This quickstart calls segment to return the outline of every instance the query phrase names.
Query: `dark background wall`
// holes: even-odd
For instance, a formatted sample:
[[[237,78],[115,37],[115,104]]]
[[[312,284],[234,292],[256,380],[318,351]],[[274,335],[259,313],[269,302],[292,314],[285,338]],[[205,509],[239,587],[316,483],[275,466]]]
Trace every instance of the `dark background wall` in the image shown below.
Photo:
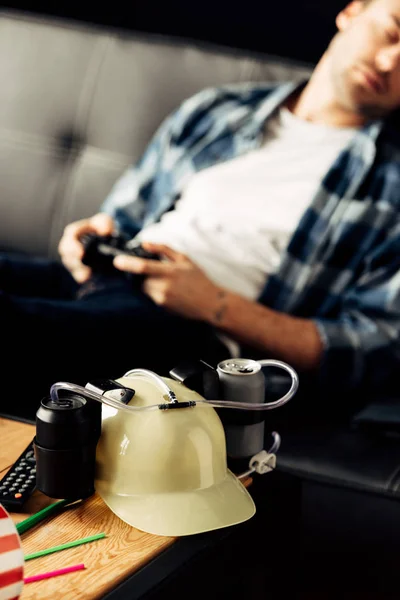
[[[335,16],[346,3],[342,0],[224,0],[130,0],[124,2],[111,0],[91,4],[87,1],[76,4],[61,0],[54,2],[43,2],[32,0],[9,0],[1,5],[6,8],[14,8],[31,12],[59,16],[139,31],[173,35],[274,54],[308,62],[315,62],[324,50],[330,38],[335,31]]]

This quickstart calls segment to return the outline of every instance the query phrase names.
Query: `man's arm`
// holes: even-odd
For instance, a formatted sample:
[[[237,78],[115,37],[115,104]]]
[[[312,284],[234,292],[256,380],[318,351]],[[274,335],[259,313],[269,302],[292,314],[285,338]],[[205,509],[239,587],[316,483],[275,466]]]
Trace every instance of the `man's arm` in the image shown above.
[[[227,290],[218,290],[215,299],[209,298],[210,309],[209,316],[206,320],[222,331],[241,343],[265,352],[270,356],[285,361],[300,370],[313,371],[318,368],[323,354],[323,344],[318,330],[315,323],[309,319],[299,318],[275,311]]]
[[[395,383],[397,388],[397,375],[400,364],[400,274],[397,258],[387,266],[388,246],[384,244],[382,262],[379,255],[376,269],[365,275],[343,295],[340,312],[332,318],[324,317],[299,318],[282,313],[223,289],[213,282],[188,258],[165,245],[142,243],[150,252],[161,253],[166,260],[159,261],[120,256],[114,259],[115,266],[123,270],[146,275],[142,290],[156,303],[187,318],[201,320],[213,325],[233,338],[274,358],[284,360],[298,370],[310,373],[314,381],[330,392],[359,389],[361,385],[367,389],[381,392]],[[392,239],[393,256],[399,257],[400,234]]]
[[[142,245],[149,251],[162,254],[168,261],[158,261],[120,255],[114,259],[114,265],[119,269],[147,275],[143,287],[144,292],[151,297],[154,302],[185,317],[209,323],[241,343],[254,347],[277,359],[283,360],[299,370],[313,370],[318,367],[323,351],[321,338],[316,326],[311,320],[297,318],[271,310],[265,306],[222,288],[210,280],[201,269],[185,256],[164,245],[146,243]]]

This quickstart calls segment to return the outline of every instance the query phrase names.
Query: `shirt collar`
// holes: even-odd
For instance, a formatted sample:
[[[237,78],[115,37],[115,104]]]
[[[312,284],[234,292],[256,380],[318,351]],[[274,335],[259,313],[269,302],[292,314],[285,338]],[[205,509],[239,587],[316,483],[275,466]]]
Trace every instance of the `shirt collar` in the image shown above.
[[[257,110],[253,113],[250,127],[255,134],[263,133],[266,119],[287,100],[292,93],[299,90],[307,84],[307,78],[297,82],[286,82],[279,85],[274,89],[260,105]],[[385,125],[386,121],[382,119],[371,121],[360,128],[359,133],[364,137],[369,138],[374,146]]]
[[[273,112],[281,106],[294,91],[305,85],[306,81],[302,81],[298,82],[287,82],[280,84],[272,91],[252,114],[250,119],[245,126],[243,132],[244,137],[252,138],[253,139],[262,138],[264,130],[265,121],[271,116]]]

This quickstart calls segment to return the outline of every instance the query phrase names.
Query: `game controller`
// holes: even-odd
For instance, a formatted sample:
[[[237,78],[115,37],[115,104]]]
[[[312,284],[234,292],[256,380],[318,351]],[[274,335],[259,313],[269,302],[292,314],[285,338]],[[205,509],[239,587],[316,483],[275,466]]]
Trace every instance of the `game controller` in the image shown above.
[[[113,262],[114,257],[121,254],[155,260],[160,260],[160,255],[146,251],[139,243],[132,247],[132,241],[116,234],[105,236],[100,236],[93,234],[86,234],[81,237],[81,241],[84,247],[84,254],[82,261],[84,264],[91,267],[93,271],[105,273],[116,272]]]

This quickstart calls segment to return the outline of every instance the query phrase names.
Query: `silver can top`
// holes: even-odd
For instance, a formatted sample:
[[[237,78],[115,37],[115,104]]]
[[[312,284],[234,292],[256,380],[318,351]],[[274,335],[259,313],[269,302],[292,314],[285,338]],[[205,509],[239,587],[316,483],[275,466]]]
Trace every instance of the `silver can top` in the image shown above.
[[[247,375],[252,375],[260,371],[261,367],[260,363],[256,361],[251,359],[239,358],[233,358],[231,359],[227,359],[223,361],[218,364],[217,369],[226,374],[246,376]]]

